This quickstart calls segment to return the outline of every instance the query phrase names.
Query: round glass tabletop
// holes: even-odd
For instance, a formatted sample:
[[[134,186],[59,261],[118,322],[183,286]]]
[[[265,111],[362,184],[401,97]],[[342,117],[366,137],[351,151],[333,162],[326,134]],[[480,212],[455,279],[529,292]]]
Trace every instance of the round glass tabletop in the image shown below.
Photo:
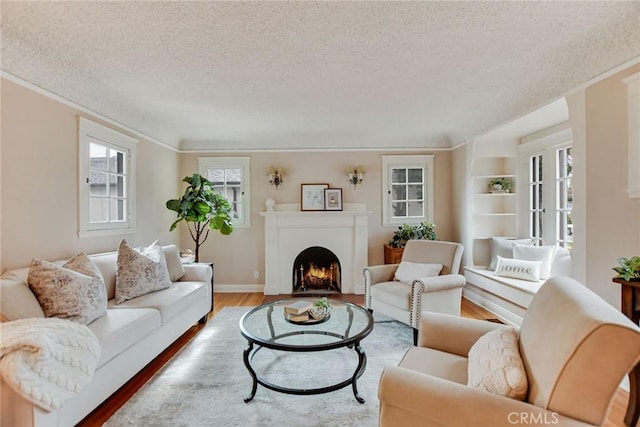
[[[346,346],[361,340],[369,334],[373,328],[373,319],[369,311],[362,307],[351,303],[333,300],[329,300],[332,306],[330,316],[326,321],[292,322],[285,318],[285,308],[300,299],[278,301],[261,305],[246,313],[240,320],[240,327],[242,335],[250,341],[264,347],[292,351],[317,351]],[[307,299],[311,303],[316,301],[312,299]]]

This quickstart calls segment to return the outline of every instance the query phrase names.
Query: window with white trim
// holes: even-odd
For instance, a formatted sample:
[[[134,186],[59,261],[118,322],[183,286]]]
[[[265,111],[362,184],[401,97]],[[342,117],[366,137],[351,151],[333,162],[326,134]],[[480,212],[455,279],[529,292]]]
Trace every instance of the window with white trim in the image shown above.
[[[214,190],[225,197],[229,202],[232,209],[234,228],[250,228],[250,217],[250,157],[204,157],[198,159],[200,174],[213,183]]]
[[[419,223],[425,221],[433,222],[433,155],[383,155],[382,160],[382,174],[383,226],[392,226],[407,223]]]
[[[544,212],[543,203],[543,154],[539,153],[529,157],[529,225],[530,235],[537,244],[541,244],[543,237],[543,216]]]
[[[80,117],[78,125],[79,135],[79,237],[90,237],[134,232],[135,226],[135,157],[137,140],[110,128]]]
[[[571,217],[573,206],[573,189],[571,182],[573,171],[573,159],[571,154],[572,146],[556,149],[556,156],[556,244],[561,247],[571,249],[573,242],[573,226]]]
[[[573,241],[572,211],[573,207],[573,189],[571,183],[573,172],[573,164],[570,128],[560,128],[560,130],[531,141],[521,146],[521,152],[525,162],[528,175],[527,210],[528,219],[526,232],[540,245],[555,245],[571,249]]]

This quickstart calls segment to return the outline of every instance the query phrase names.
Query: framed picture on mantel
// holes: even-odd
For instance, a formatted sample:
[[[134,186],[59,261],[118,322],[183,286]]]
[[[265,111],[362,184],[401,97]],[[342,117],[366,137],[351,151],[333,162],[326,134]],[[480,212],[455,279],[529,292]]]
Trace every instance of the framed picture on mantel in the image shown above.
[[[311,184],[301,184],[301,211],[321,211],[325,210],[325,195],[324,191],[329,187],[329,184],[324,184],[315,183]]]
[[[342,196],[342,188],[329,188],[324,190],[325,194],[325,210],[332,211],[343,211]]]

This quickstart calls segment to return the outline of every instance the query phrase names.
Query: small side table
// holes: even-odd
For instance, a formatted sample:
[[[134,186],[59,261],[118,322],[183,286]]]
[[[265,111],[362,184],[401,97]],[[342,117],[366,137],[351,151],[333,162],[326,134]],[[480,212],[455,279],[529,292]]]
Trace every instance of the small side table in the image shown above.
[[[638,326],[640,319],[640,281],[625,281],[624,279],[614,278],[613,282],[621,284],[621,311]],[[624,421],[628,427],[635,427],[640,417],[640,363],[629,372],[629,377],[630,389],[628,406]]]
[[[400,264],[401,260],[403,254],[404,248],[396,248],[392,247],[385,243],[384,248],[384,264]]]

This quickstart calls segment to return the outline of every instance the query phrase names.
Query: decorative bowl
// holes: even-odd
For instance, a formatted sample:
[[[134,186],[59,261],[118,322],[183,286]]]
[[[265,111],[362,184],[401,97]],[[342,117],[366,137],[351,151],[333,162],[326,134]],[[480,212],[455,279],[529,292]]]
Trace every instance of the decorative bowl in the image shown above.
[[[309,310],[309,313],[312,318],[318,320],[324,319],[326,317],[330,314],[330,308],[318,306],[314,306],[313,308]]]

